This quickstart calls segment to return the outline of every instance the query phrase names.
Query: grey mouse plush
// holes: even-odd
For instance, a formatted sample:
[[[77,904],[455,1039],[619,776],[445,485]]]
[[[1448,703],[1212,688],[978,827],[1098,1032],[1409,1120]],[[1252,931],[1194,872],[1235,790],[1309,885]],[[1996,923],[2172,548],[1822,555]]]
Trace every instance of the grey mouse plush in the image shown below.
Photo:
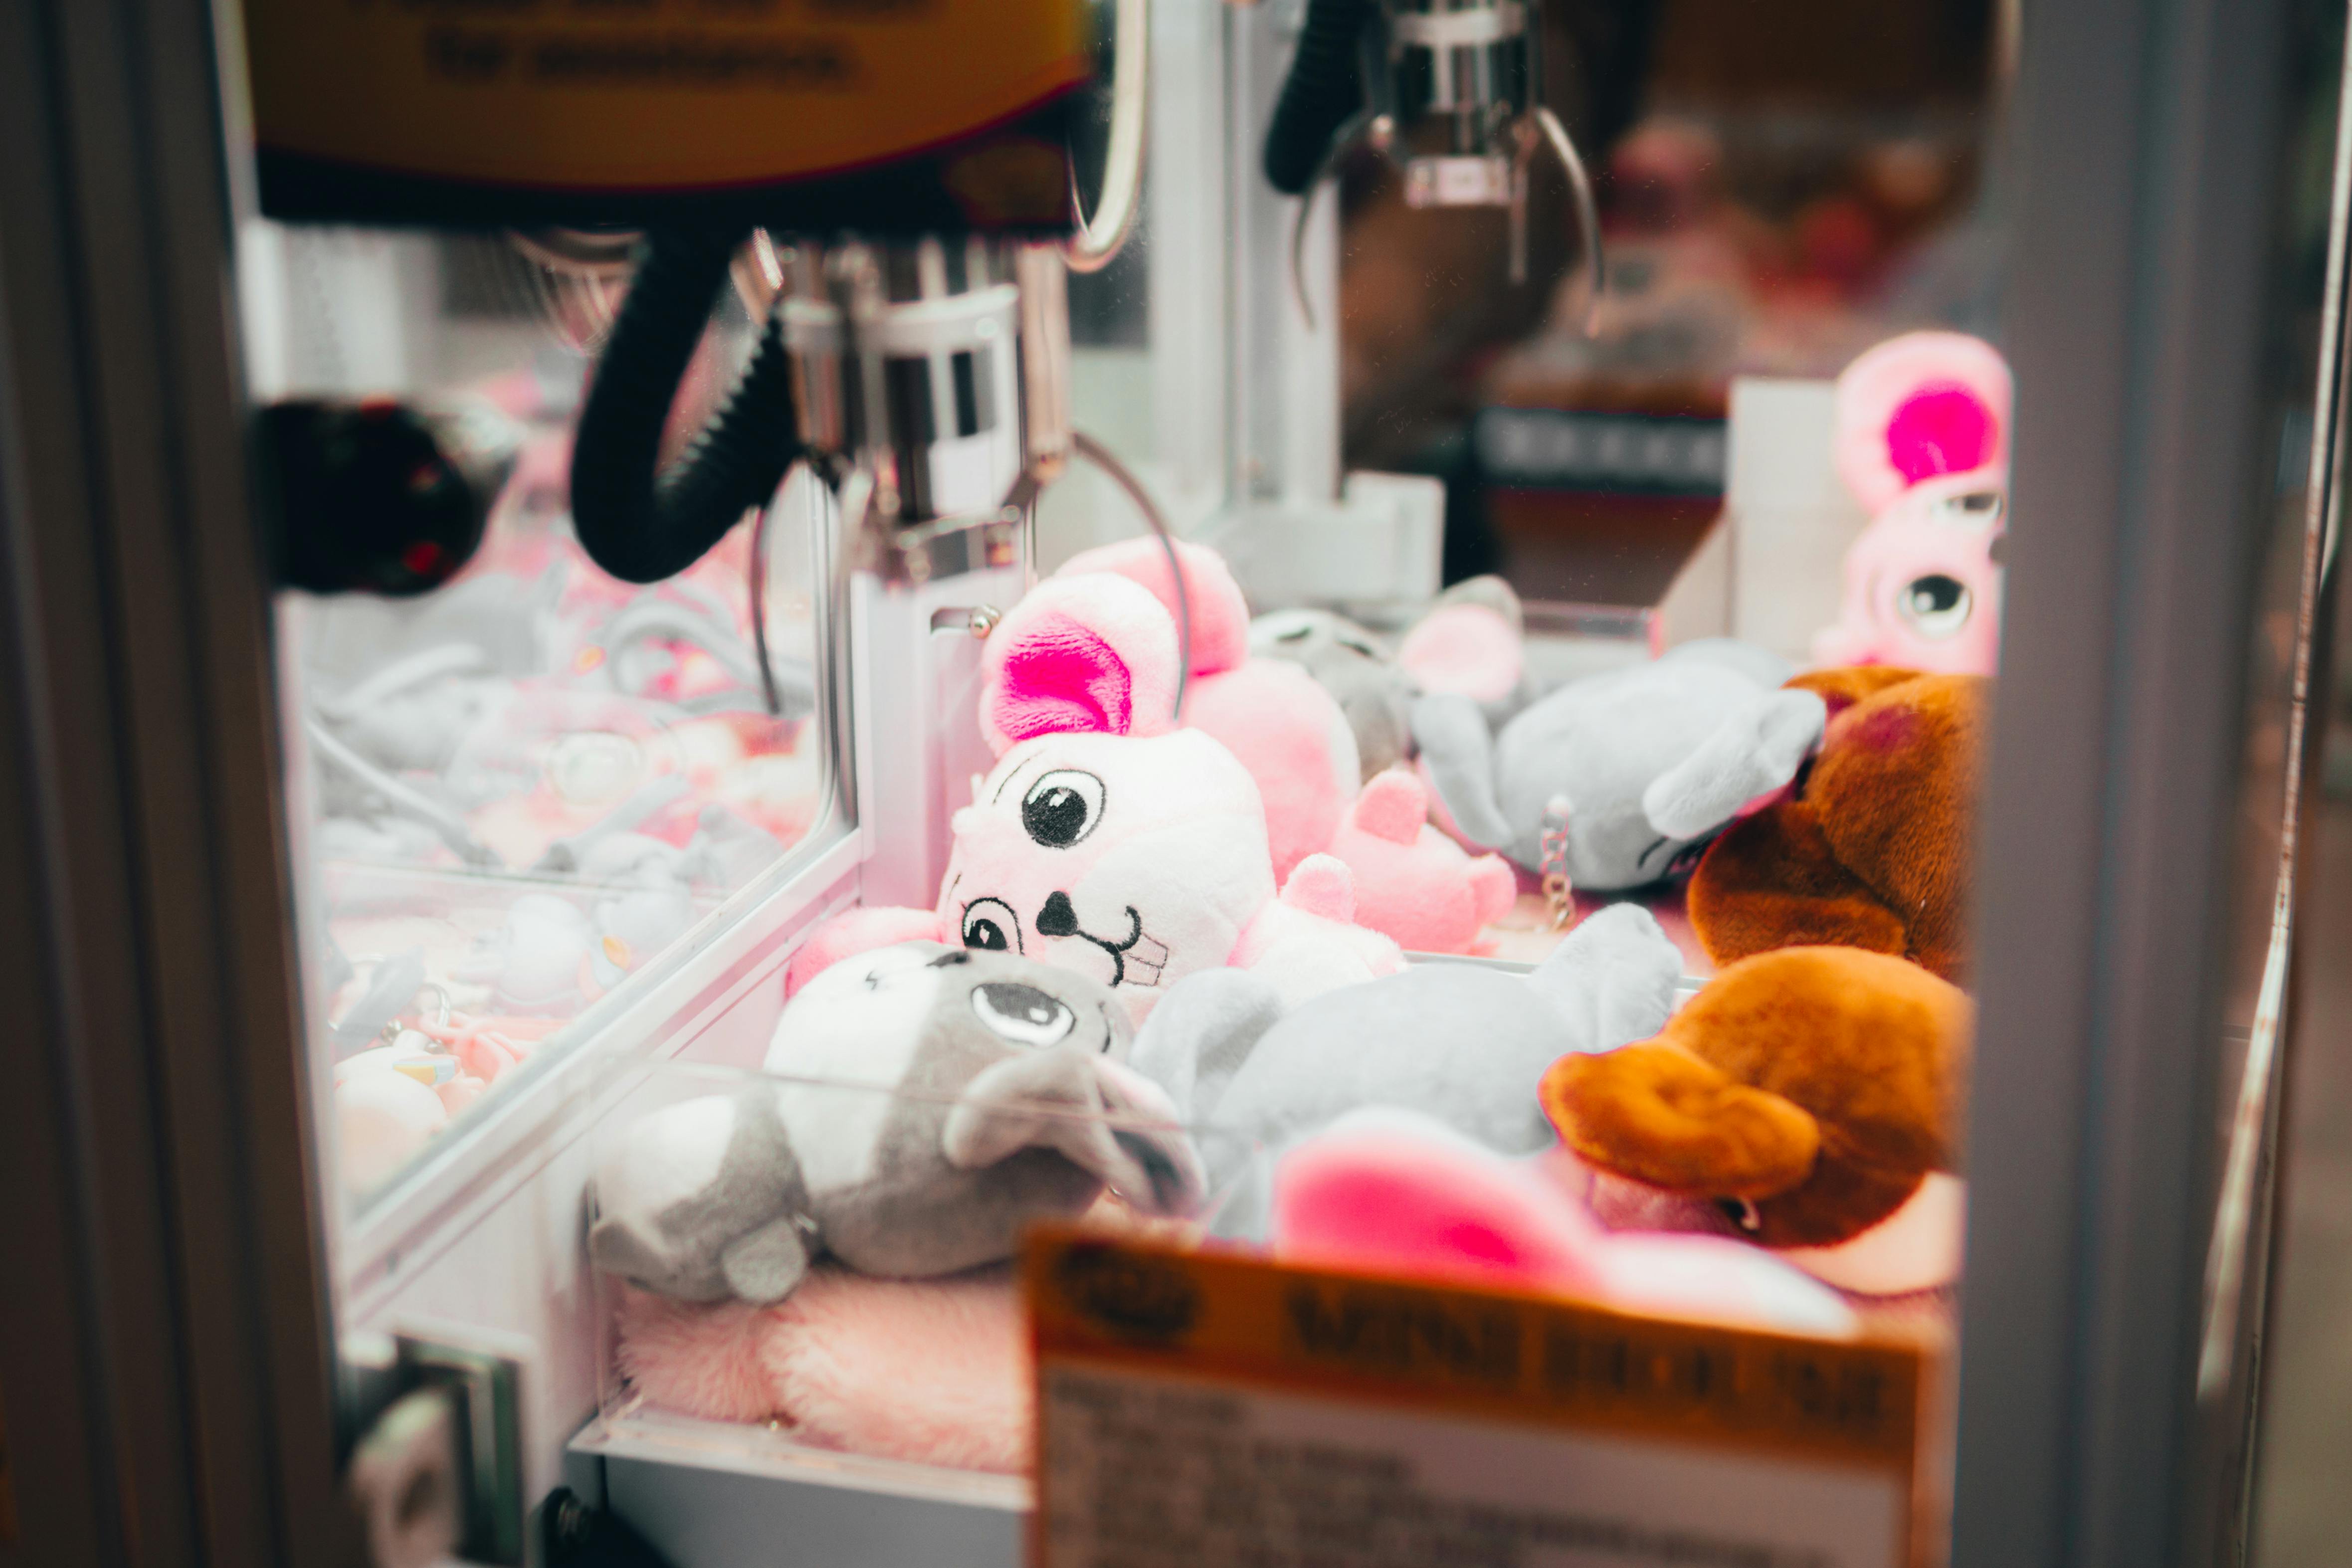
[[[1301,666],[1336,700],[1354,735],[1364,781],[1411,755],[1411,709],[1420,690],[1410,674],[1394,661],[1390,651],[1375,632],[1328,610],[1304,608],[1271,612],[1252,621],[1248,637],[1252,657],[1276,658]]]
[[[1639,888],[1685,868],[1690,853],[1733,820],[1745,805],[1790,783],[1819,744],[1826,721],[1826,707],[1815,693],[1784,689],[1790,669],[1769,653],[1729,639],[1707,639],[1680,646],[1657,659],[1572,681],[1532,704],[1495,732],[1474,703],[1442,694],[1424,695],[1414,706],[1412,726],[1428,777],[1461,837],[1541,873],[1546,810],[1556,796],[1568,805],[1566,868],[1575,887],[1598,891]]]
[[[1286,1013],[1268,984],[1244,971],[1219,970],[1196,973],[1173,985],[1146,1023],[1137,1043],[1134,1066],[1163,1085],[1192,1122],[1220,1130],[1208,1162],[1212,1188],[1235,1187],[1221,1201],[1216,1228],[1221,1235],[1255,1235],[1265,1218],[1265,1174],[1284,1151],[1348,1114],[1370,1106],[1414,1110],[1500,1153],[1530,1154],[1555,1142],[1536,1090],[1546,1071],[1564,1054],[1605,1051],[1656,1034],[1673,1011],[1682,964],[1679,952],[1644,909],[1622,903],[1594,913],[1527,975],[1476,963],[1424,963],[1391,975],[1321,994]]]
[[[1188,1215],[1201,1205],[1205,1184],[1199,1158],[1166,1093],[1123,1064],[1131,1041],[1125,1013],[1107,989],[1084,976],[1008,954],[912,942],[835,963],[803,988],[782,1015],[764,1068],[772,1077],[732,1093],[681,1100],[636,1118],[599,1163],[592,1187],[589,1247],[595,1267],[673,1299],[772,1302],[790,1294],[819,1255],[878,1277],[934,1278],[1012,1256],[1029,1225],[1082,1214],[1108,1188],[1145,1214]]]
[[[1457,584],[1437,598],[1419,622],[1395,643],[1332,611],[1308,608],[1275,611],[1255,618],[1249,628],[1251,656],[1281,659],[1302,666],[1339,703],[1356,739],[1363,782],[1414,754],[1411,711],[1425,690],[1444,689],[1474,694],[1489,723],[1501,724],[1531,699],[1535,691],[1519,654],[1525,618],[1517,595],[1503,579],[1487,575]]]

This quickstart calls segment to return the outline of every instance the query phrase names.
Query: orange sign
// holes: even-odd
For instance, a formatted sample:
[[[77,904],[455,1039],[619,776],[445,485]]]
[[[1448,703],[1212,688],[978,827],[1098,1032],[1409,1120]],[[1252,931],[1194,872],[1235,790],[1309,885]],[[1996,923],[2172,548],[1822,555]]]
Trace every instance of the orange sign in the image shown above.
[[[1485,1542],[1479,1561],[1586,1549],[1612,1563],[1736,1563],[1761,1568],[1899,1568],[1909,1561],[1924,1357],[1911,1345],[1805,1339],[1640,1317],[1533,1296],[1455,1289],[1282,1267],[1255,1259],[1052,1234],[1033,1242],[1025,1262],[1039,1383],[1039,1499],[1032,1556],[1040,1568],[1155,1568],[1160,1563],[1315,1560],[1336,1568],[1465,1560],[1465,1542]]]

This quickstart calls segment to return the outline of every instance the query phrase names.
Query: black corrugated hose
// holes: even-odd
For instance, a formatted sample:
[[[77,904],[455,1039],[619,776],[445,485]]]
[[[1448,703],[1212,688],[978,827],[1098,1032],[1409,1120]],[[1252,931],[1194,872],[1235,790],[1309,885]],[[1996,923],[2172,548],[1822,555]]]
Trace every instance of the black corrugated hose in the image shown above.
[[[1314,179],[1339,129],[1364,106],[1361,39],[1375,9],[1375,0],[1309,0],[1299,41],[1266,134],[1262,163],[1268,181],[1280,193],[1296,195],[1304,192]]]
[[[702,558],[750,510],[766,504],[801,449],[780,311],[772,317],[752,356],[724,403],[667,474],[656,474],[662,435],[674,400],[721,289],[728,285],[730,258],[747,230],[657,231],[647,236],[645,254],[603,352],[576,432],[571,475],[571,505],[580,543],[596,565],[623,581],[646,584],[670,577]]]

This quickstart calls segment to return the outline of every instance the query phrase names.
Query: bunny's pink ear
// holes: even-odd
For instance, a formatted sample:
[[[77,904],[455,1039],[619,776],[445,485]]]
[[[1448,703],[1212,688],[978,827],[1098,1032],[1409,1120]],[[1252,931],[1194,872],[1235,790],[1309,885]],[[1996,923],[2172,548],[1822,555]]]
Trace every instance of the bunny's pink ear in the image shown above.
[[[1851,363],[1836,383],[1835,456],[1840,473],[1857,498],[1874,513],[1922,479],[2008,465],[2013,393],[2011,374],[2000,353],[1979,339],[1955,332],[1920,331],[1876,345]]]
[[[1429,797],[1420,780],[1408,768],[1398,764],[1381,772],[1365,784],[1351,809],[1350,819],[1356,827],[1372,836],[1408,847],[1417,844],[1421,829],[1428,821]]]
[[[1463,602],[1437,605],[1412,628],[1399,648],[1398,662],[1427,691],[1455,693],[1481,702],[1496,701],[1510,694],[1521,679],[1524,656],[1521,634],[1502,611],[1486,604]]]
[[[1190,613],[1190,668],[1194,675],[1208,675],[1236,668],[1247,658],[1249,608],[1240,587],[1221,554],[1209,547],[1180,541],[1173,544],[1181,566]],[[1154,536],[1097,547],[1072,557],[1055,574],[1058,578],[1090,573],[1114,573],[1142,585],[1160,600],[1172,621],[1179,612],[1167,552]]]
[[[1174,622],[1150,592],[1123,577],[1105,573],[1051,578],[1031,590],[992,630],[983,650],[980,722],[983,734],[996,753],[1037,735],[1075,732],[1150,735],[1171,730],[1177,681],[1177,649]]]

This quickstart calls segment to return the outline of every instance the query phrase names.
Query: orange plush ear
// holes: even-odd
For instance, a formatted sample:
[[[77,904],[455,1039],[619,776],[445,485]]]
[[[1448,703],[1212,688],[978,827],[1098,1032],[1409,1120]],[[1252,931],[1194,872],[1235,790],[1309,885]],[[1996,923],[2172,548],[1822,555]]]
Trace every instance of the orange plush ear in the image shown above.
[[[1910,941],[1905,921],[1837,858],[1821,825],[1818,809],[1811,800],[1783,801],[1733,826],[1709,847],[1687,885],[1686,905],[1693,930],[1711,961],[1719,968],[1757,953],[1793,946],[1825,945],[1850,947],[1901,956]]]
[[[1809,1179],[1820,1149],[1821,1131],[1811,1113],[1777,1094],[1740,1084],[1678,1046],[1653,1040],[1599,1054],[1570,1054],[1555,1063],[1540,1084],[1541,1101],[1567,1145],[1589,1163],[1619,1175],[1683,1196],[1761,1199],[1790,1190]]]

